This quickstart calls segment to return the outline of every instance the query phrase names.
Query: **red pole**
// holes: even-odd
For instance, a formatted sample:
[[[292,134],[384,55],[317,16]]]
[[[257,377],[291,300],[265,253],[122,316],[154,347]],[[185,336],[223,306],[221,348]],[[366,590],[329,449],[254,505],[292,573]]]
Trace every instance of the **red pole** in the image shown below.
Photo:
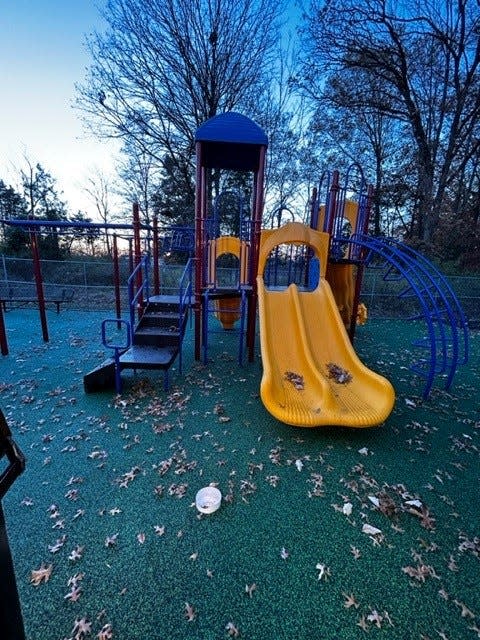
[[[113,236],[113,271],[114,279],[115,297],[116,317],[119,321],[121,318],[121,302],[120,279],[119,260],[118,253],[118,249],[117,236],[115,233]],[[117,325],[120,330],[121,327],[120,322]]]
[[[160,292],[160,284],[159,261],[159,248],[158,225],[158,216],[154,214],[153,221],[153,265],[154,291],[154,295],[158,296]]]
[[[134,241],[134,261],[135,269],[141,263],[141,251],[140,228],[139,206],[136,201],[133,205],[133,219]],[[142,276],[141,269],[138,269],[136,277],[136,293],[142,288]],[[143,300],[138,300],[138,316],[141,317],[143,312]]]
[[[3,305],[4,304],[0,303],[0,340],[1,354],[5,356],[9,354],[8,344],[6,330],[5,326],[3,309]]]
[[[32,250],[34,273],[39,310],[40,320],[41,320],[42,332],[44,342],[48,342],[49,340],[47,321],[46,316],[45,299],[43,287],[43,282],[41,268],[37,234],[33,231],[30,231],[30,239]]]
[[[133,251],[132,238],[128,238],[129,248],[129,271],[130,275],[133,272],[134,268],[134,262]]]
[[[246,341],[248,349],[248,358],[251,363],[254,359],[255,332],[256,322],[257,294],[257,286],[256,279],[258,268],[258,264],[263,206],[263,196],[264,174],[266,151],[266,146],[261,146],[259,156],[259,168],[254,177],[254,195],[252,211],[253,233],[253,238],[251,256],[252,263],[251,270],[250,283],[252,287],[252,294],[248,306],[247,329],[247,334]]]

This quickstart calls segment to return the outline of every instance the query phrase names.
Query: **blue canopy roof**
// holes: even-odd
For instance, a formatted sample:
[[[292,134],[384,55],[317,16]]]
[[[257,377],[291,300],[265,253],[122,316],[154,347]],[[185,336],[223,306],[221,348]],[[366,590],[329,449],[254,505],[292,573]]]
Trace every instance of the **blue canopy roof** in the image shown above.
[[[259,170],[260,148],[268,146],[268,138],[264,131],[253,121],[244,115],[234,112],[227,112],[218,115],[208,120],[196,130],[195,141],[201,143],[201,162],[204,167],[254,171]]]

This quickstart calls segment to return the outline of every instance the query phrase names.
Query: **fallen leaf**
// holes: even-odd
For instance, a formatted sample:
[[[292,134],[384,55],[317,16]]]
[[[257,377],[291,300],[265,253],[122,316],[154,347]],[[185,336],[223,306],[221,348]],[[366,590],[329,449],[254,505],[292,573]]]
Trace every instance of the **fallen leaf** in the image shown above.
[[[318,578],[319,582],[322,579],[326,581],[331,574],[330,568],[326,566],[327,565],[321,563],[317,563],[316,568],[319,572]]]
[[[112,547],[116,545],[117,543],[118,533],[106,537],[104,545],[107,547]]]
[[[31,575],[30,582],[35,586],[39,586],[43,582],[47,582],[50,578],[52,571],[53,567],[52,563],[46,566],[43,562],[38,570],[32,570]]]
[[[185,618],[186,616],[188,622],[193,621],[195,620],[196,616],[197,615],[195,610],[192,605],[187,602],[185,604]]]
[[[281,558],[284,560],[288,559],[288,558],[290,554],[286,548],[284,547],[282,547],[280,553]]]
[[[362,532],[368,535],[372,535],[374,536],[379,534],[383,534],[381,530],[367,523],[365,523],[362,528]]]
[[[230,637],[232,637],[236,638],[240,636],[240,632],[238,628],[235,626],[233,622],[228,622],[225,628],[225,629]]]
[[[292,384],[296,390],[304,390],[304,378],[300,374],[290,371],[285,371],[284,376],[284,380],[286,380]]]
[[[72,586],[71,591],[67,593],[64,597],[64,599],[69,601],[71,602],[75,602],[79,600],[82,591],[80,586]]]
[[[344,607],[348,609],[352,607],[353,607],[358,610],[359,604],[356,600],[353,594],[342,593],[344,594],[342,594],[345,598]]]

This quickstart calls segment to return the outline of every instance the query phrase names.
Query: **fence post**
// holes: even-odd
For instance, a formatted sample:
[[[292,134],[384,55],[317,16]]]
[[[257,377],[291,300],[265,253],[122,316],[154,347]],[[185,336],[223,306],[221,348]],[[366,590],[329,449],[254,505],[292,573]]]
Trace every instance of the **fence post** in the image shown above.
[[[6,262],[5,255],[2,254],[2,262],[4,274],[4,279],[7,285],[8,285],[8,274],[6,266]]]

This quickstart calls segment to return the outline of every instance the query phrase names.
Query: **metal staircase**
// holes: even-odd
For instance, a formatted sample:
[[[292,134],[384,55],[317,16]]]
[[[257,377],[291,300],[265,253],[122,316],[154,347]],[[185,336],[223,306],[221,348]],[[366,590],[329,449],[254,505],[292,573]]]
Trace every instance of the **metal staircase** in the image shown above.
[[[149,298],[143,313],[133,333],[131,346],[119,356],[120,369],[164,369],[164,386],[168,389],[168,371],[175,360],[181,353],[181,348],[188,317],[188,308],[182,312],[179,296],[158,296]],[[181,356],[179,366],[181,370]]]
[[[148,274],[148,258],[145,258],[129,277],[129,293],[130,321],[115,319],[104,320],[102,324],[102,340],[105,347],[114,350],[114,356],[106,360],[92,371],[84,375],[84,390],[89,393],[115,387],[118,394],[122,391],[121,370],[159,369],[164,371],[164,390],[169,388],[169,369],[178,357],[180,374],[182,370],[182,346],[188,320],[192,294],[191,277],[192,271],[190,261],[187,265],[180,281],[177,295],[148,295],[148,275],[134,295],[133,286],[138,269],[144,269]],[[123,325],[123,342],[116,342],[108,334],[113,326],[119,331]],[[135,320],[136,312],[139,312],[139,320]]]

